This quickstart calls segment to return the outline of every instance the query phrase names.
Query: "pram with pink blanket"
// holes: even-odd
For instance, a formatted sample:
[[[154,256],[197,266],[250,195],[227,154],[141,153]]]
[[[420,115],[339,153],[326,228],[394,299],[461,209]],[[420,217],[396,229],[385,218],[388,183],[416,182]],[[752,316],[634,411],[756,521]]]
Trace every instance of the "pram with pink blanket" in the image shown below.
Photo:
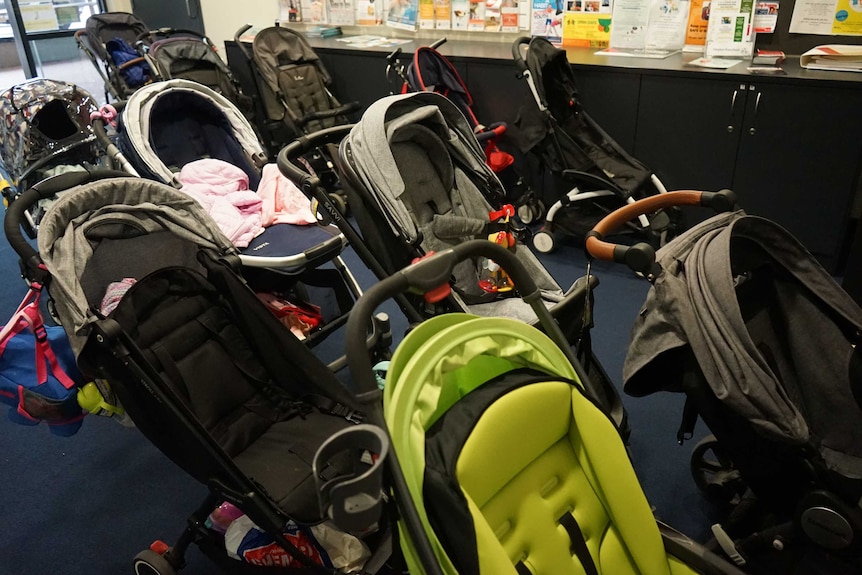
[[[245,276],[277,314],[288,313],[286,321],[297,320],[292,307],[284,308],[283,299],[295,304],[309,303],[322,308],[319,325],[302,333],[313,341],[342,324],[353,302],[362,292],[340,255],[347,243],[337,227],[319,225],[307,198],[270,163],[252,127],[239,109],[226,98],[208,87],[182,78],[146,85],[129,98],[121,115],[118,128],[118,145],[123,154],[142,176],[175,186],[192,196],[200,203],[239,250]],[[297,311],[304,321],[310,318]]]

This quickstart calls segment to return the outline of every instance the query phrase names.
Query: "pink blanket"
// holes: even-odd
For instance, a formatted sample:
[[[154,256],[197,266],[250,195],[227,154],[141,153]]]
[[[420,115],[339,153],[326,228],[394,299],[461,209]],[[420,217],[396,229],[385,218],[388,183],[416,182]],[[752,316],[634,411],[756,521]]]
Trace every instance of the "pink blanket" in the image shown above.
[[[310,202],[294,184],[280,173],[275,163],[264,166],[258,192],[250,191],[248,176],[239,168],[221,160],[213,159],[203,159],[189,163],[183,167],[178,177],[184,191],[198,201],[216,222],[225,235],[239,248],[247,247],[253,238],[262,232],[265,227],[277,223],[298,224],[302,225],[316,223],[316,219],[310,208]]]

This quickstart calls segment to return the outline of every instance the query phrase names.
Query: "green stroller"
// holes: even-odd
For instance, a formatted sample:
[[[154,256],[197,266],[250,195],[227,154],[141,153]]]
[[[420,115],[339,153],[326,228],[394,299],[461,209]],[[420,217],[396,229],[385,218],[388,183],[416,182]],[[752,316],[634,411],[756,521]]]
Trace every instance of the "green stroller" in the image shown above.
[[[624,575],[741,574],[736,568],[689,539],[655,520],[628,458],[623,442],[611,419],[586,394],[579,381],[580,369],[559,329],[543,305],[533,279],[510,252],[488,241],[474,240],[439,253],[390,276],[367,291],[357,303],[348,324],[348,362],[371,421],[387,429],[393,442],[387,461],[399,515],[401,548],[410,574],[551,574]],[[428,292],[447,281],[458,261],[479,256],[495,260],[509,273],[524,300],[533,307],[546,333],[516,320],[455,313],[433,317],[411,331],[396,350],[387,372],[384,391],[380,392],[362,344],[371,314],[380,303],[406,290]]]

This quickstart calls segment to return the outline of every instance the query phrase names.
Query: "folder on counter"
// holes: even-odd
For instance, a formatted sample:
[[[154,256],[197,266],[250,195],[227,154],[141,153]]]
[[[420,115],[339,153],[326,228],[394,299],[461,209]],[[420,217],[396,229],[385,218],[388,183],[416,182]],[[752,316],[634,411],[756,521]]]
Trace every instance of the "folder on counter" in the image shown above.
[[[806,52],[800,56],[800,64],[802,68],[820,70],[849,71],[862,72],[862,45],[837,45],[818,46]]]

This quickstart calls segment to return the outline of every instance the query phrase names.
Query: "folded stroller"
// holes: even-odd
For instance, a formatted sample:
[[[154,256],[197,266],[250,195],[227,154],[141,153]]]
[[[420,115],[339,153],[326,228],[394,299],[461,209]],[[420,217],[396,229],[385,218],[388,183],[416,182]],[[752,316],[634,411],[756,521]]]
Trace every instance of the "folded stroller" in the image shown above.
[[[444,251],[396,273],[369,289],[359,301],[348,325],[348,349],[351,371],[364,397],[380,396],[367,356],[351,343],[362,339],[371,312],[385,300],[407,290],[426,291],[446,283],[460,261],[482,256],[500,262],[530,302],[547,334],[516,320],[455,313],[432,318],[409,333],[396,350],[386,376],[383,409],[368,404],[369,419],[388,428],[393,444],[387,460],[398,506],[401,549],[410,573],[522,575],[606,574],[621,575],[742,574],[737,568],[675,531],[657,523],[638,483],[617,428],[586,394],[579,379],[577,364],[567,355],[568,343],[539,298],[540,289],[515,255],[489,242],[476,239]]]
[[[118,144],[124,155],[143,176],[180,187],[178,176],[184,166],[201,159],[221,160],[243,171],[248,180],[248,189],[257,190],[266,160],[266,155],[251,126],[238,108],[222,95],[203,85],[185,79],[175,79],[148,85],[129,97],[120,119]],[[311,285],[321,289],[329,311],[324,314],[324,323],[309,342],[319,341],[343,324],[350,306],[361,290],[340,256],[346,243],[336,226],[301,225],[275,223],[253,238],[242,249],[240,257],[247,269],[245,276],[265,292],[291,290],[288,285],[301,278],[295,298],[304,301],[314,297],[303,292]],[[335,266],[335,270],[318,269],[329,261]]]
[[[0,122],[0,134],[3,144],[0,148],[4,167],[11,181],[2,192],[7,203],[14,201],[18,194],[44,178],[70,170],[81,170],[86,165],[94,166],[100,162],[100,147],[89,116],[97,111],[97,104],[86,91],[71,83],[45,79],[34,79],[11,87],[0,95],[0,111],[4,119]],[[40,215],[45,204],[26,213],[25,227],[28,235],[35,239]]]
[[[295,142],[279,153],[278,163],[280,170],[321,203],[367,266],[382,280],[418,258],[478,237],[495,240],[507,231],[505,219],[514,215],[512,211],[494,210],[485,198],[503,188],[484,160],[484,155],[462,113],[451,101],[433,91],[386,97],[372,104],[355,127],[332,128]],[[509,291],[487,289],[487,276],[499,273],[492,262],[473,260],[460,263],[454,272],[451,296],[432,299],[421,296],[401,296],[397,301],[410,322],[418,322],[447,311],[463,311],[482,316],[504,316],[530,323],[537,321],[532,309]],[[589,371],[591,392],[624,428],[625,415],[614,387],[589,350],[590,319],[585,317],[574,288],[565,293],[527,247],[515,246],[515,254],[540,287],[542,298],[573,344],[578,342]],[[359,231],[328,201],[326,189],[319,179],[303,171],[295,161],[305,150],[341,140],[338,166]]]
[[[91,16],[86,20],[85,29],[75,32],[75,38],[78,46],[87,56],[105,82],[105,97],[107,102],[109,93],[115,100],[124,100],[140,87],[158,78],[142,54],[138,50],[138,42],[149,34],[149,29],[143,21],[133,14],[124,12],[106,12]]]
[[[646,196],[666,191],[658,177],[624,150],[590,118],[579,102],[573,74],[565,52],[541,37],[531,38],[521,37],[513,45],[513,55],[518,74],[527,81],[532,97],[521,106],[517,121],[519,146],[522,152],[535,154],[546,171],[563,178],[566,188],[575,185],[547,210],[543,229],[534,235],[533,244],[537,250],[547,254],[555,249],[562,234],[582,239],[601,217],[621,206]],[[631,241],[645,240],[657,247],[676,232],[677,214],[663,211],[642,216],[633,222],[628,222],[623,229],[635,238]],[[522,46],[527,46],[526,55],[522,55]]]
[[[274,154],[284,146],[301,135],[349,122],[349,114],[359,109],[357,101],[342,105],[330,90],[332,79],[325,67],[305,37],[298,31],[278,26],[263,29],[254,36],[251,53],[239,37],[252,27],[247,25],[237,31],[234,39],[253,69],[263,108],[263,124],[259,126]]]
[[[374,472],[375,464],[356,465],[353,454],[357,446],[383,461],[385,450],[378,433],[356,424],[355,402],[335,376],[280,324],[237,274],[237,251],[195,200],[168,186],[138,178],[117,178],[115,172],[66,174],[38,183],[11,206],[4,223],[8,240],[21,257],[25,276],[48,287],[83,374],[107,382],[138,429],[181,469],[206,486],[209,492],[175,545],[155,544],[134,558],[137,575],[175,575],[183,566],[186,549],[192,542],[227,571],[237,573],[297,573],[276,567],[304,568],[299,573],[338,573],[306,539],[283,535],[286,525],[307,536],[309,528],[328,516],[318,503],[318,486],[342,490],[329,498],[337,508],[339,497],[361,496],[343,482],[355,479],[354,472]],[[235,505],[282,549],[279,562],[244,556],[252,565],[227,557],[224,536],[204,524],[208,515],[225,500]],[[21,214],[29,204],[68,189],[47,212],[38,239],[38,254],[19,232]],[[253,564],[273,566],[261,570]]]
[[[147,46],[146,55],[150,64],[160,79],[165,80],[180,78],[193,81],[206,86],[221,94],[237,106],[248,119],[253,115],[252,100],[243,94],[231,71],[218,54],[215,46],[207,36],[186,30],[175,30],[168,27],[150,31],[143,39]]]
[[[712,433],[692,453],[692,472],[699,487],[712,500],[732,506],[724,528],[737,544],[719,536],[727,553],[756,573],[848,573],[862,570],[862,512],[857,505],[862,495],[862,359],[857,347],[862,333],[862,311],[794,237],[771,221],[737,211],[716,215],[674,239],[655,254],[645,245],[626,248],[601,241],[605,234],[632,217],[668,206],[711,204],[730,210],[733,206],[733,195],[675,192],[639,201],[604,218],[586,243],[590,253],[599,258],[627,262],[654,284],[636,321],[624,368],[625,391],[636,397],[664,390],[686,394],[686,407],[678,438],[680,443],[690,434],[699,416]]]

